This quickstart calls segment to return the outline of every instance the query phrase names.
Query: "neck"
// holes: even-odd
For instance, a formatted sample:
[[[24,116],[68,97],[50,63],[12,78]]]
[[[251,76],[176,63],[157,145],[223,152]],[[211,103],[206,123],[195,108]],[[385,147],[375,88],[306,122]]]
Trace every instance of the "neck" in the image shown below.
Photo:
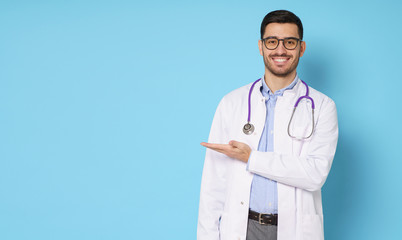
[[[269,71],[266,68],[264,78],[265,76],[265,81],[267,85],[274,94],[277,90],[279,90],[288,86],[292,83],[296,76],[296,71],[293,72],[285,76],[278,76],[273,74]]]

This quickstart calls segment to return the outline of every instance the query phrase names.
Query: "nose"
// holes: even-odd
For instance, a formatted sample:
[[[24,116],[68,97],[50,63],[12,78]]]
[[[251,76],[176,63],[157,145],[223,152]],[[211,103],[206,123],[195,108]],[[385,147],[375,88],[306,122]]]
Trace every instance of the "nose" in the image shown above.
[[[284,40],[280,40],[277,49],[276,47],[277,53],[282,54],[282,53],[286,53],[286,48],[284,46]]]

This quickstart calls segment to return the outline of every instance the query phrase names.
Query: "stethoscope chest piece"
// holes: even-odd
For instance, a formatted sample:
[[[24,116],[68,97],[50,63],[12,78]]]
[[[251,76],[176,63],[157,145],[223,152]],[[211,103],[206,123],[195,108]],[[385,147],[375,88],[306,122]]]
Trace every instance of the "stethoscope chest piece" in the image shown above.
[[[253,133],[254,132],[254,128],[253,124],[247,123],[246,123],[243,128],[243,132],[247,135],[249,135]]]

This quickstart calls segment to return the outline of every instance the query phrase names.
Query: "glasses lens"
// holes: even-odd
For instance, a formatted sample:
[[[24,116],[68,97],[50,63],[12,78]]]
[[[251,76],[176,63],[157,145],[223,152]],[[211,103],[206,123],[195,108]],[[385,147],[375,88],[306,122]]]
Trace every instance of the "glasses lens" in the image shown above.
[[[284,39],[283,43],[284,43],[285,48],[289,49],[290,50],[295,49],[297,45],[298,41],[299,40],[293,39]]]
[[[272,38],[268,39],[266,39],[265,42],[266,47],[269,49],[275,49],[278,45],[278,39]]]

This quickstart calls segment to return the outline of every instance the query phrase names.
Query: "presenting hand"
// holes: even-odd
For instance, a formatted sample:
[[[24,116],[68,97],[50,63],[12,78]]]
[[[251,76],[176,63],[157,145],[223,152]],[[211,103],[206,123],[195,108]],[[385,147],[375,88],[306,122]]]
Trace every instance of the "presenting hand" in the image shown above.
[[[213,150],[224,154],[232,158],[234,158],[244,162],[247,163],[250,155],[251,153],[251,149],[247,144],[240,142],[238,142],[233,140],[228,143],[230,144],[218,144],[202,142],[201,145],[208,148]]]

